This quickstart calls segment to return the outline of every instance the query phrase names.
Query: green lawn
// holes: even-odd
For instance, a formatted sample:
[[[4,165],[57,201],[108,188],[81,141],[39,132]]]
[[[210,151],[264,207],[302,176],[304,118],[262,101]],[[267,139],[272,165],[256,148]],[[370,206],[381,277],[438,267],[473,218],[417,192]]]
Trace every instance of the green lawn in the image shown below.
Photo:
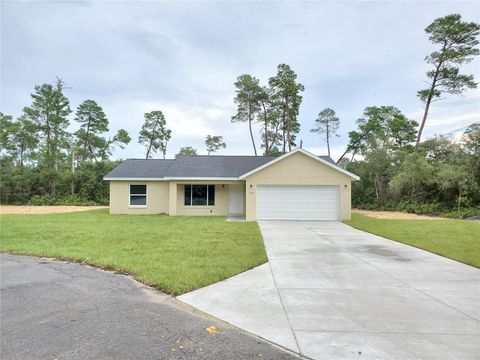
[[[0,215],[0,252],[52,257],[83,262],[103,268],[126,272],[142,282],[174,295],[180,294],[224,279],[266,262],[266,255],[261,235],[256,222],[227,222],[221,217],[171,217],[164,215],[109,215],[106,209],[83,212],[42,215]]]
[[[393,240],[419,248],[480,268],[480,222],[460,220],[402,220],[378,219],[357,214],[352,214],[352,219],[344,223],[359,229]]]

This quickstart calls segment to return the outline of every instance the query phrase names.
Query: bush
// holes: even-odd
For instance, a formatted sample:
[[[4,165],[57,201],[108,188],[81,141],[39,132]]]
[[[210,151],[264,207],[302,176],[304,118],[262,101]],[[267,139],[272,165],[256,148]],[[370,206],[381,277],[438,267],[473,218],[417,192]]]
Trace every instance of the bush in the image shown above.
[[[476,218],[480,219],[480,207],[474,207],[470,208],[460,209],[460,211],[453,211],[443,212],[440,216],[458,219]]]
[[[97,203],[93,201],[84,199],[79,196],[75,194],[76,195],[72,195],[58,198],[53,198],[49,196],[43,195],[45,196],[39,196],[37,195],[32,197],[29,202],[29,205],[42,206],[51,206],[55,205],[62,206],[90,206],[97,205]]]
[[[462,208],[458,211],[439,203],[418,203],[405,201],[401,201],[397,203],[393,202],[387,202],[383,204],[379,204],[375,203],[371,204],[363,204],[355,208],[364,210],[381,211],[395,211],[413,213],[420,215],[440,216],[459,219],[463,219],[471,217],[480,217],[480,206]]]

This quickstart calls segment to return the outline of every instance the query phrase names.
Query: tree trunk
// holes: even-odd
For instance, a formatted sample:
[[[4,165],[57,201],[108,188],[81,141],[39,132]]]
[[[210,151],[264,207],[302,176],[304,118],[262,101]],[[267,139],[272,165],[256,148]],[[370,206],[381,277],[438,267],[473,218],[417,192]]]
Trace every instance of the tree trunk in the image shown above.
[[[162,151],[163,155],[163,159],[167,158],[166,157],[167,147],[168,141],[165,141]]]
[[[58,140],[58,135],[56,129],[55,131],[54,140],[52,148],[52,159],[54,174],[55,174],[52,183],[52,197],[56,198],[56,176],[58,172],[57,154],[58,150],[57,146]]]
[[[330,158],[330,143],[329,145],[330,133],[329,124],[327,121],[326,126],[326,135],[327,149],[328,155]]]
[[[255,156],[257,156],[257,152],[255,143],[252,130],[252,116],[250,112],[249,115],[249,130],[252,143],[254,151]]]
[[[52,147],[51,130],[50,121],[47,113],[45,117],[45,125],[46,145],[47,167],[50,173],[53,171],[52,156]],[[50,178],[50,174],[49,174],[46,186],[46,187],[51,196],[52,194],[52,189],[53,187],[52,182]]]
[[[458,206],[458,207],[457,211],[460,212],[461,203],[462,193],[462,189],[460,186],[459,191]]]
[[[24,152],[25,151],[23,146],[21,146],[20,155],[20,167],[23,168],[23,164]]]
[[[153,141],[153,137],[152,139],[151,137],[149,145],[147,150],[145,159],[149,159],[149,156],[151,149]]]
[[[86,130],[84,146],[83,150],[83,154],[82,163],[85,162],[86,158],[87,148],[88,147],[91,153],[90,142],[89,142],[90,124],[90,117],[87,124],[87,128]]]
[[[291,143],[292,145],[291,136],[291,125],[292,119],[290,118],[290,114],[288,110],[289,100],[288,93],[286,96],[286,105],[287,113],[286,111],[287,127],[287,140],[289,152],[291,151]]]
[[[329,158],[330,156],[330,150],[329,137],[328,130],[327,133],[326,139],[327,143],[327,151]]]
[[[74,178],[75,170],[75,151],[73,148],[71,156],[72,158],[71,162],[71,166],[72,178],[70,186],[71,194],[73,197],[75,190],[75,182]]]
[[[286,140],[287,142],[286,135],[286,125],[287,127],[286,120],[286,105],[284,102],[283,106],[282,117],[282,141],[283,139],[282,153],[285,153],[286,151]]]
[[[262,100],[262,105],[264,116],[264,128],[265,154],[267,157],[269,154],[268,133],[268,120],[267,113],[264,102]]]
[[[421,140],[421,138],[428,114],[430,105],[432,100],[437,80],[439,74],[439,70],[442,63],[440,62],[437,66],[435,72],[431,85],[429,94],[426,101],[425,106],[424,112],[421,124],[418,133],[415,146],[415,150],[417,151]]]

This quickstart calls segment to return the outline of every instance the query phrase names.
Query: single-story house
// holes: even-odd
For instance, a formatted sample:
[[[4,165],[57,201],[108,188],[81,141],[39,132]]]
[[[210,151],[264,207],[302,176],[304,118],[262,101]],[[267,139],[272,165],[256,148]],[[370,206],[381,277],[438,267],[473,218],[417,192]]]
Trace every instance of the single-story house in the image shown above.
[[[171,215],[197,215],[240,216],[250,220],[342,220],[349,219],[351,215],[351,181],[360,179],[356,175],[336,165],[329,156],[317,156],[301,148],[296,149],[279,157],[249,156],[181,156],[175,159],[129,159],[123,162],[103,178],[110,182],[110,214],[152,214],[165,213]]]

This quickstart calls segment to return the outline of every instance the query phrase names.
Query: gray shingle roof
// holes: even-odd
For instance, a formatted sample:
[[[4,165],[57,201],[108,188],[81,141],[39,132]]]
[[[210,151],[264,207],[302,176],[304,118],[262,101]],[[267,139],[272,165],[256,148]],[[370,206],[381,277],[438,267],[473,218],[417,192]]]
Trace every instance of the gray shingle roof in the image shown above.
[[[323,155],[318,157],[323,158],[321,159],[325,160],[334,165],[336,165],[336,162],[329,156]]]
[[[252,156],[179,156],[171,166],[168,171],[168,177],[238,177],[274,159],[274,157]]]
[[[210,156],[198,155],[196,156],[180,156],[175,159],[127,159],[105,176],[106,179],[123,178],[159,179],[160,178],[236,178],[265,164],[274,159],[276,157],[256,156]],[[336,164],[329,156],[319,156],[334,165]]]
[[[200,156],[180,156],[176,159],[170,159],[166,160],[162,159],[127,159],[105,176],[105,178],[161,178],[166,177],[170,178],[185,177],[223,177],[227,178],[232,177],[238,177],[274,159],[274,157],[252,156]]]
[[[161,178],[166,176],[166,172],[170,166],[175,160],[166,160],[162,159],[162,160],[151,159],[147,160],[143,159],[127,159],[121,163],[104,177],[109,178]]]

